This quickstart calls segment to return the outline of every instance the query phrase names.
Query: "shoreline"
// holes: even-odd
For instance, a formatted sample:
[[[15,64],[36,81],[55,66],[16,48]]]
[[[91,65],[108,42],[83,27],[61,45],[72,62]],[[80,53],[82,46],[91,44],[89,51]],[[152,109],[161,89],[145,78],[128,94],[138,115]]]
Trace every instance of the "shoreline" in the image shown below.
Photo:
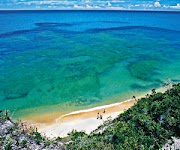
[[[101,106],[99,106],[83,110],[74,111],[63,115],[60,115],[57,117],[55,119],[52,123],[43,123],[35,122],[32,120],[24,120],[23,123],[25,123],[28,127],[30,126],[37,127],[38,131],[43,134],[47,137],[49,138],[53,138],[58,137],[58,136],[63,137],[67,136],[68,133],[74,129],[74,130],[81,131],[86,131],[84,132],[89,133],[94,130],[106,120],[110,117],[113,119],[117,117],[118,115],[134,105],[135,101],[136,100],[131,98],[124,101],[110,104]],[[164,92],[168,89],[166,88],[162,88],[162,87],[156,90],[158,92]],[[103,119],[97,119],[97,115],[98,112],[102,115]],[[135,98],[138,100],[146,95],[141,95]],[[49,114],[44,116],[48,121],[48,118]],[[107,112],[103,113],[104,109]],[[147,93],[150,95],[151,91]]]
[[[56,123],[62,118],[72,115],[74,115],[82,113],[87,113],[92,111],[96,111],[109,108],[112,107],[120,105],[126,102],[130,102],[135,100],[129,99],[121,102],[120,102],[109,104],[101,106],[99,106],[87,109],[83,110],[74,111],[61,116],[56,119],[55,120]]]

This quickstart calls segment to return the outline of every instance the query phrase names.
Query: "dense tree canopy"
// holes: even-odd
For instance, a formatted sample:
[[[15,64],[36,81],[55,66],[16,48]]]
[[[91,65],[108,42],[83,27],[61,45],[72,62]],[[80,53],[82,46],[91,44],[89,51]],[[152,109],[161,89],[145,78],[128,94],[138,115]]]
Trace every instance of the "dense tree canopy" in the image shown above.
[[[164,143],[166,143],[168,139],[171,139],[171,137],[180,137],[180,84],[178,84],[173,86],[173,88],[169,89],[164,93],[158,93],[153,89],[151,95],[146,95],[146,98],[142,98],[132,107],[123,113],[118,116],[115,120],[106,121],[106,123],[100,127],[96,131],[89,135],[84,134],[76,132],[74,132],[70,135],[72,142],[68,146],[69,149],[114,149],[118,150],[125,149],[160,149]]]

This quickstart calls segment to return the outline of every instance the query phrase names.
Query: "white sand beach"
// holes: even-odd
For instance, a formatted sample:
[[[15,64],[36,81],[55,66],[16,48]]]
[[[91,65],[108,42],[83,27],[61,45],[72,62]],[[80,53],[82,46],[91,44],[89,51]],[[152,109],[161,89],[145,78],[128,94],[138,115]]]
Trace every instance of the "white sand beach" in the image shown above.
[[[106,105],[89,109],[72,112],[64,115],[61,115],[54,120],[53,122],[49,123],[40,123],[29,120],[23,121],[29,126],[35,126],[39,129],[37,130],[47,137],[51,138],[58,137],[58,136],[63,137],[67,136],[68,132],[72,131],[73,129],[79,131],[84,131],[87,133],[89,133],[96,129],[99,125],[103,124],[104,121],[109,117],[113,118],[112,119],[116,118],[119,114],[123,112],[135,104],[135,99],[128,99],[130,100],[123,101],[123,102]],[[163,92],[167,89],[163,88],[161,88],[156,91],[160,92]],[[98,111],[101,116],[102,114],[102,119],[97,119]],[[43,116],[44,120],[49,120],[48,115]],[[144,95],[136,97],[136,99],[138,99],[145,96]],[[104,112],[105,109],[105,114]]]

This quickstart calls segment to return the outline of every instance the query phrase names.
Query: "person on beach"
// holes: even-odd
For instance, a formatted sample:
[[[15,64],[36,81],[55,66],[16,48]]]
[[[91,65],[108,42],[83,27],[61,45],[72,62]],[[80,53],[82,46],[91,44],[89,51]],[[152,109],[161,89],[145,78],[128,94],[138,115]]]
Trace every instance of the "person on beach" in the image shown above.
[[[99,113],[98,111],[97,118],[98,120],[99,118]]]
[[[104,109],[103,113],[105,113],[107,111]]]
[[[100,119],[102,119],[102,115],[100,115]]]

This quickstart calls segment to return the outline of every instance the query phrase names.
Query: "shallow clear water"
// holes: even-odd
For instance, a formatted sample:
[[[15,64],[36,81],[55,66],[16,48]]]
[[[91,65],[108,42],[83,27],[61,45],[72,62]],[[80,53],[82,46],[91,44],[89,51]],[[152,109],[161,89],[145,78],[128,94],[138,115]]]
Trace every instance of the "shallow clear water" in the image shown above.
[[[165,78],[169,77],[173,82],[180,82],[180,21],[180,12],[132,12],[110,11],[19,11],[15,12],[1,11],[0,16],[0,109],[9,109],[15,112],[14,118],[35,113],[56,111],[67,112],[109,103],[118,102],[130,98],[134,95],[145,93],[153,88],[157,88],[163,85]]]

